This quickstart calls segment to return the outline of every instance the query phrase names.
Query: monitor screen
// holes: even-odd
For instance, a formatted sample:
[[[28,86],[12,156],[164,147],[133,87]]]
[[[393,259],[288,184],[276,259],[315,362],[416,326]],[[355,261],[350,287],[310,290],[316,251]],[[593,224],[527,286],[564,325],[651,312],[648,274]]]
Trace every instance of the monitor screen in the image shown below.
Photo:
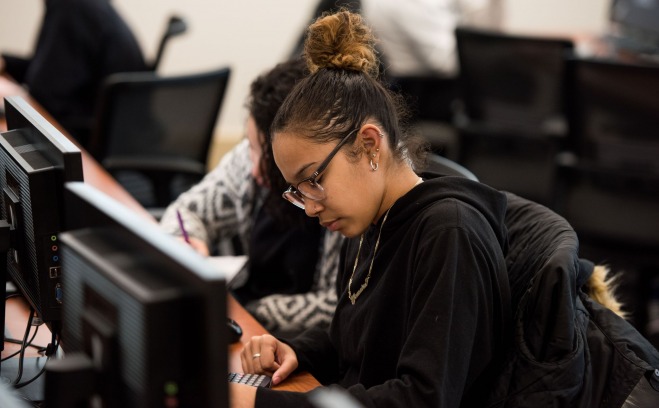
[[[0,134],[0,220],[4,220],[9,226],[9,239],[0,251],[6,258],[3,267],[41,319],[47,322],[60,321],[62,300],[60,255],[58,243],[58,233],[64,229],[63,194],[64,183],[68,181],[79,181],[83,179],[81,151],[21,97],[9,97],[4,99],[8,131]]]
[[[227,365],[226,288],[224,275],[191,248],[161,231],[156,223],[145,219],[103,193],[84,183],[67,183],[66,211],[76,216],[69,231],[61,234],[63,268],[67,271],[63,278],[66,295],[63,311],[61,345],[67,357],[47,364],[65,363],[69,356],[86,356],[93,364],[96,381],[91,384],[57,382],[54,398],[50,366],[46,373],[45,401],[59,407],[53,399],[68,398],[88,387],[92,392],[83,392],[83,400],[91,395],[105,407],[227,407]]]
[[[655,54],[659,53],[659,0],[613,0],[611,4],[610,13],[610,19],[613,24],[614,34],[624,40],[620,43],[622,47],[628,48],[641,53],[650,53]]]

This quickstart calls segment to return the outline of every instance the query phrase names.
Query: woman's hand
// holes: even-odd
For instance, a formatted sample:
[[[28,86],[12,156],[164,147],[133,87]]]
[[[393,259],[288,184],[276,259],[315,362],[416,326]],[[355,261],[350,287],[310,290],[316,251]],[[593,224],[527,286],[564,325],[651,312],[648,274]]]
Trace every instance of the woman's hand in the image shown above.
[[[245,373],[250,373],[265,374],[271,376],[273,385],[277,385],[287,378],[298,366],[297,356],[291,347],[270,335],[254,336],[246,343],[241,355],[242,368]]]
[[[190,246],[196,251],[207,258],[209,255],[209,251],[208,247],[204,241],[200,239],[193,237],[189,237],[189,242],[185,242],[184,238],[182,237],[177,237],[180,241],[185,243]]]
[[[230,408],[253,408],[255,404],[256,387],[242,384],[234,383],[229,383],[229,388]]]

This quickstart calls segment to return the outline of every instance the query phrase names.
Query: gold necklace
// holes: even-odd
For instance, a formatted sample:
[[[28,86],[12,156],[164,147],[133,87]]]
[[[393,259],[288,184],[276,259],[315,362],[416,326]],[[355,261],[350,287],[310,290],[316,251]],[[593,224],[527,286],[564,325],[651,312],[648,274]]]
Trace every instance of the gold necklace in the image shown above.
[[[387,219],[388,214],[391,208],[391,206],[385,214],[383,221],[380,227],[374,250],[372,259],[370,264],[369,269],[367,276],[364,281],[364,282],[356,293],[351,293],[351,286],[355,271],[358,264],[359,256],[363,242],[364,234],[361,235],[358,251],[353,268],[348,287],[348,293],[350,301],[354,305],[357,299],[361,294],[367,286],[370,278],[374,261],[375,256],[379,245],[382,229]]]

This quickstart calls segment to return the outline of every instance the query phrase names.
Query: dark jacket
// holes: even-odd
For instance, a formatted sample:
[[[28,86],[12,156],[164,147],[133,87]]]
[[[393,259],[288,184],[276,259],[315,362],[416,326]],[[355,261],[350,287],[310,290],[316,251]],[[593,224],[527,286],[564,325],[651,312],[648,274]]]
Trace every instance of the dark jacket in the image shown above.
[[[590,299],[582,289],[593,272],[593,263],[579,259],[577,234],[564,219],[546,208],[508,193],[506,221],[509,233],[509,249],[507,260],[513,303],[516,308],[514,335],[504,368],[499,376],[487,407],[621,407],[626,400],[634,399],[639,407],[659,407],[659,385],[656,392],[651,386],[659,384],[654,370],[659,367],[659,354],[645,338],[622,318]]]

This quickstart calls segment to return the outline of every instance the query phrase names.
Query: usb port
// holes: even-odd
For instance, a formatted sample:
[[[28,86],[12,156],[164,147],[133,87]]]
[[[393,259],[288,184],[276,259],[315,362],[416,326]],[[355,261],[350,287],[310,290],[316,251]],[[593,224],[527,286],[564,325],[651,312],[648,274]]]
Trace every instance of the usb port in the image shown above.
[[[50,278],[54,279],[59,277],[61,273],[61,266],[57,266],[55,267],[50,267],[49,270],[49,274]]]

